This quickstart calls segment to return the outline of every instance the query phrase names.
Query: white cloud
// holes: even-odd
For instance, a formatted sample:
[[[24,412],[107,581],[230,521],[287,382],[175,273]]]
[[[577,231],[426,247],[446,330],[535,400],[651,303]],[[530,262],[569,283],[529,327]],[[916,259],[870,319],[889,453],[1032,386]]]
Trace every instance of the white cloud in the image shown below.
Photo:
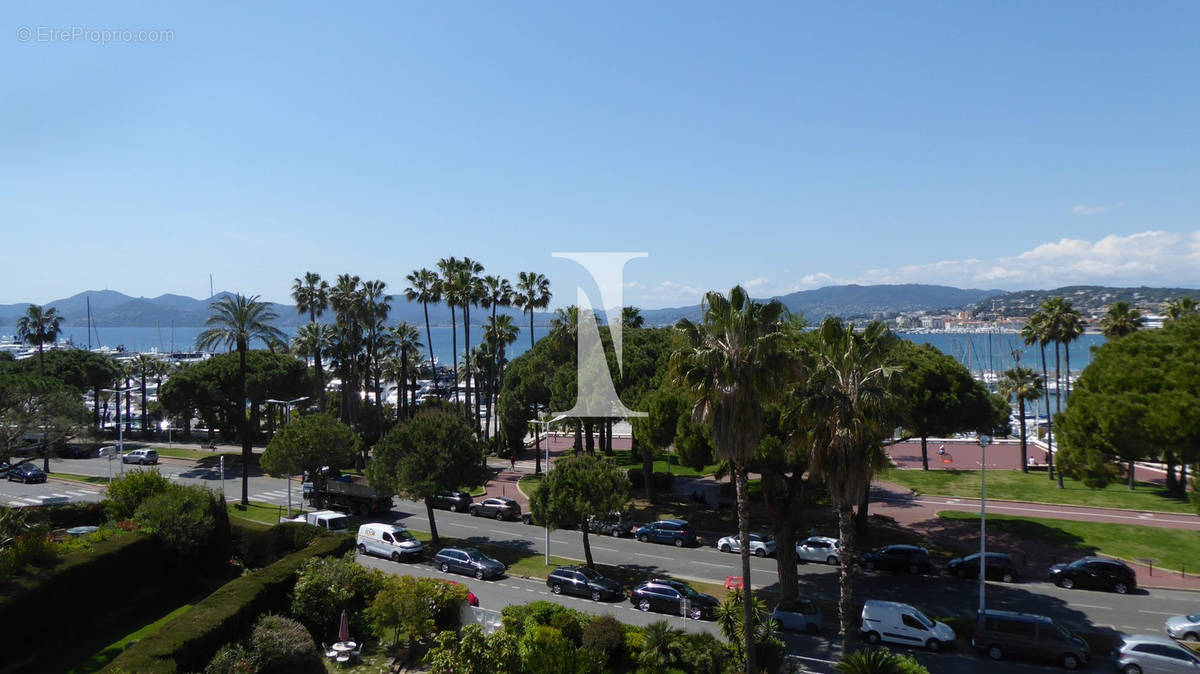
[[[1077,204],[1072,207],[1071,212],[1076,215],[1091,215],[1102,214],[1109,209],[1105,206],[1090,206],[1082,204]]]

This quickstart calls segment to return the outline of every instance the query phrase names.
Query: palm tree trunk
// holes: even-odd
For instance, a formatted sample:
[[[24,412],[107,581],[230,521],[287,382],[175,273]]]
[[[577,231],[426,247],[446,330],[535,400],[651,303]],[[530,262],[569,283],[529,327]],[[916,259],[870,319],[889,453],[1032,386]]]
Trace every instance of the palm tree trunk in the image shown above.
[[[241,393],[241,397],[236,406],[239,413],[239,425],[242,444],[242,460],[241,473],[242,489],[241,504],[247,508],[249,504],[248,495],[248,474],[249,464],[252,458],[252,446],[250,428],[250,423],[245,412],[244,403],[246,396],[246,354],[247,346],[239,341],[238,347],[239,359],[239,389]]]
[[[93,403],[93,420],[96,432],[100,434],[102,428],[99,403],[100,399],[100,388],[98,385],[93,387],[93,394],[94,398]]]
[[[535,475],[541,475],[541,459],[540,436],[540,428],[535,423]],[[534,347],[533,326],[533,307],[531,303],[529,306],[530,326],[530,350],[532,351]],[[537,416],[535,404],[534,411],[534,415],[535,421]]]
[[[1020,438],[1020,468],[1023,473],[1028,473],[1028,460],[1025,413],[1024,398],[1017,394],[1019,410],[1019,424],[1021,437]]]
[[[745,464],[739,461],[735,466],[741,565],[742,569],[743,605],[743,626],[746,673],[753,674],[756,670],[753,644],[754,628],[750,557],[748,494],[748,476]]]
[[[1131,491],[1135,489],[1135,461],[1131,458],[1128,463],[1128,487]]]
[[[128,434],[132,432],[131,402],[131,398],[127,390],[125,397],[125,432]],[[127,375],[124,381],[124,389],[131,389],[130,377]]]
[[[1069,400],[1071,383],[1070,379],[1071,375],[1070,359],[1069,354],[1070,342],[1064,341],[1064,356],[1066,369],[1065,388],[1064,400]]]
[[[586,517],[580,527],[582,534],[584,552],[585,552],[586,565],[590,568],[594,568],[594,562],[590,546],[589,533],[589,526]]]
[[[654,499],[653,470],[653,447],[647,446],[642,449],[642,467],[645,485],[646,497],[647,501],[652,503]]]
[[[1055,341],[1055,368],[1056,378],[1055,403],[1056,413],[1061,413],[1062,397],[1063,388],[1061,380],[1060,365],[1059,342]],[[1055,474],[1058,488],[1064,489],[1063,479],[1060,468]],[[1048,418],[1048,424],[1050,423]]]
[[[141,396],[141,429],[144,433],[148,431],[147,402],[146,372],[144,367],[144,365],[141,374],[140,390]]]
[[[464,361],[466,372],[465,382],[466,386],[466,398],[464,406],[465,417],[470,421],[473,401],[472,390],[472,386],[475,375],[471,363],[471,355],[469,321],[469,301],[463,303],[462,309],[464,320]],[[477,417],[471,425],[478,431],[478,422]]]
[[[775,503],[775,511],[771,519],[775,523],[774,536],[776,543],[777,572],[779,577],[780,595],[784,598],[798,597],[798,577],[796,553],[794,544],[795,538],[796,523],[804,506],[803,501],[803,479],[797,470],[796,474],[784,478],[784,497],[781,503]]]
[[[922,458],[923,470],[928,471],[929,469],[928,457],[927,444],[927,436],[922,434],[921,439],[921,450]]]
[[[318,337],[314,350],[315,360],[315,365],[317,376],[316,388],[317,400],[320,412],[324,413],[326,407],[325,386],[325,379],[323,373],[322,352],[323,348]],[[315,315],[312,322],[315,326]]]
[[[455,392],[457,396],[457,388],[459,381],[458,377],[459,373],[457,367],[457,322],[454,306],[448,300],[452,321],[452,368],[454,376]]]
[[[839,587],[840,591],[838,607],[839,613],[839,625],[843,640],[843,652],[851,652],[858,639],[857,617],[854,611],[853,584],[852,572],[856,562],[855,539],[855,527],[853,521],[853,507],[849,504],[841,504],[837,507],[839,534],[841,542],[841,562],[839,570]]]
[[[1054,460],[1052,422],[1052,417],[1050,409],[1047,362],[1044,342],[1039,342],[1041,351],[1041,358],[1042,362],[1044,391],[1047,428],[1047,445],[1048,449],[1047,454],[1048,479],[1054,480]]]
[[[433,508],[430,500],[426,497],[425,501],[427,512],[427,517],[430,527],[430,531],[432,542],[436,543],[440,542],[437,527],[434,516]]]

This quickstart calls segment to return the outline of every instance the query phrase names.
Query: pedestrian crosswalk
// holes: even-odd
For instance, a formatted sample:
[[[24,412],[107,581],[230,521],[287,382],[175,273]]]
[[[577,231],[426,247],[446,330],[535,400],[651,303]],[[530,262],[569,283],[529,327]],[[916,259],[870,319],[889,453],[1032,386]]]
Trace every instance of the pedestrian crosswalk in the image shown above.
[[[44,505],[47,499],[65,499],[69,500],[94,497],[99,496],[100,492],[92,490],[79,489],[75,490],[65,490],[32,496],[26,495],[15,495],[7,494],[2,496],[7,499],[4,504],[13,507],[19,507],[33,505]]]
[[[279,500],[286,500],[288,497],[288,491],[284,489],[259,493],[251,496],[251,500],[264,500],[268,501]],[[292,495],[292,499],[298,501],[300,494],[293,490]]]

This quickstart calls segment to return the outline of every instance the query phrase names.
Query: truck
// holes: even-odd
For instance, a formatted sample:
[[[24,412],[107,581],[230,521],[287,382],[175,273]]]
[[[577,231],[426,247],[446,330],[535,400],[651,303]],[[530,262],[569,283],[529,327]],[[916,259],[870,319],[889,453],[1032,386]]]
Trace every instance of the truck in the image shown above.
[[[323,528],[335,533],[347,533],[349,528],[348,519],[345,514],[328,510],[303,513],[292,519],[281,517],[279,523],[300,523]]]
[[[366,516],[371,514],[390,510],[393,504],[391,495],[380,492],[371,487],[363,477],[347,475],[333,476],[324,471],[314,474],[311,482],[305,482],[303,486],[304,497],[309,499],[312,506],[317,509],[337,507],[359,516]]]

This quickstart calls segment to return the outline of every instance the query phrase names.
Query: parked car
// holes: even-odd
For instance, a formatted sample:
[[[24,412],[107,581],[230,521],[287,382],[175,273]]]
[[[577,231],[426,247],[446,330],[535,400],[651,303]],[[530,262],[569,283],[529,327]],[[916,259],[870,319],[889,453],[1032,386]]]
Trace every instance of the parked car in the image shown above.
[[[986,580],[998,580],[1009,583],[1014,582],[1019,578],[1014,561],[1008,554],[988,551],[985,555],[984,571]],[[977,579],[979,575],[979,554],[976,553],[950,560],[947,565],[947,570],[950,575],[962,578]]]
[[[141,465],[152,465],[158,463],[158,455],[156,450],[150,449],[138,449],[125,453],[122,457],[122,463],[133,463]]]
[[[631,522],[621,513],[610,513],[602,518],[590,517],[588,523],[589,531],[594,533],[619,537],[633,534],[634,527]]]
[[[8,481],[15,481],[19,480],[23,483],[43,483],[47,481],[46,473],[32,463],[27,462],[25,463],[20,463],[10,468],[7,475]]]
[[[618,599],[624,596],[623,589],[617,581],[606,577],[591,568],[584,566],[563,566],[557,568],[547,576],[547,585],[554,594],[569,594],[584,597],[589,597],[596,602],[607,599]]]
[[[933,571],[933,566],[926,548],[910,545],[890,545],[860,555],[860,564],[868,570],[906,571],[911,574],[926,573]]]
[[[1049,573],[1050,580],[1060,587],[1067,589],[1077,588],[1106,589],[1123,595],[1136,589],[1136,574],[1134,570],[1119,560],[1096,557],[1085,557],[1068,564],[1057,564],[1052,566]]]
[[[862,611],[861,629],[865,640],[872,645],[885,641],[909,645],[921,646],[935,652],[953,644],[955,637],[954,630],[944,623],[931,620],[916,608],[908,604],[887,601],[867,600]]]
[[[840,565],[840,542],[834,538],[814,536],[794,545],[798,560],[825,563],[829,565]]]
[[[696,545],[697,541],[695,534],[686,520],[676,519],[668,519],[654,522],[639,528],[635,531],[635,537],[642,542],[668,543],[679,547]]]
[[[438,493],[429,499],[431,505],[435,508],[446,509],[452,512],[467,512],[473,501],[472,497],[466,491],[455,491],[451,492],[442,492]]]
[[[694,620],[713,619],[719,602],[712,596],[697,592],[685,583],[673,580],[654,579],[642,583],[634,587],[630,594],[630,602],[642,611],[652,611],[686,616]]]
[[[78,459],[89,458],[94,454],[89,447],[82,444],[70,443],[72,444],[66,444],[56,449],[57,456],[64,458]]]
[[[788,631],[805,632],[809,634],[816,634],[820,632],[822,625],[822,616],[814,603],[808,599],[786,599],[777,604],[770,617],[779,623],[781,629]]]
[[[480,516],[491,517],[498,520],[520,520],[522,516],[520,505],[513,498],[503,497],[489,497],[480,502],[470,504],[467,509],[472,516]]]
[[[0,461],[0,477],[6,476],[11,467],[9,463],[5,461]]]
[[[476,607],[480,605],[477,597],[468,587],[467,596],[467,602],[469,606]],[[438,579],[442,582],[454,586],[458,585],[457,581],[445,579]]]
[[[386,524],[374,523],[367,523],[359,527],[357,535],[357,547],[360,553],[377,555],[399,561],[405,558],[419,557],[422,552],[422,544],[404,527]]]
[[[1172,617],[1166,620],[1164,624],[1164,628],[1169,637],[1186,641],[1195,642],[1200,641],[1200,612]]]
[[[1200,671],[1200,656],[1194,651],[1168,639],[1162,637],[1146,635],[1125,636],[1112,652],[1111,657],[1118,671],[1124,674],[1144,674],[1159,673],[1168,674],[1183,673],[1194,674]]]
[[[1048,617],[1031,614],[986,609],[982,626],[977,628],[971,642],[974,647],[980,649],[991,659],[1000,660],[1010,656],[1056,662],[1067,669],[1075,669],[1088,662],[1091,653],[1087,643]]]
[[[480,580],[499,577],[505,573],[506,567],[503,563],[488,556],[473,548],[443,548],[433,558],[434,564],[443,572],[452,572],[471,575]]]
[[[749,533],[749,547],[751,554],[760,557],[774,555],[776,547],[774,540],[764,534],[756,533]],[[740,535],[725,536],[717,541],[716,547],[721,551],[740,553]]]

